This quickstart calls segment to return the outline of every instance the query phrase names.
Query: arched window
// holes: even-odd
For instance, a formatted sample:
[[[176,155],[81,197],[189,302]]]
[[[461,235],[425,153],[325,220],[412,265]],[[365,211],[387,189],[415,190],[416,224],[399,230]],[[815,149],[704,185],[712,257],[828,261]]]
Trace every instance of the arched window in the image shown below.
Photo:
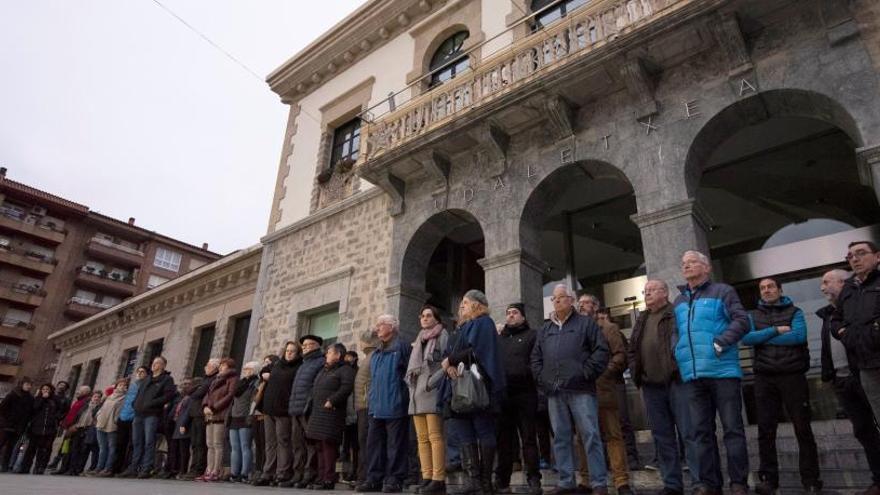
[[[459,31],[444,41],[439,47],[432,57],[429,67],[431,74],[430,86],[433,87],[441,84],[453,78],[458,74],[469,68],[469,57],[463,53],[462,47],[465,41],[469,36],[468,31]]]
[[[532,0],[531,7],[531,11],[534,13],[546,8],[539,14],[534,17],[533,29],[538,30],[564,17],[576,9],[590,2],[590,0]]]

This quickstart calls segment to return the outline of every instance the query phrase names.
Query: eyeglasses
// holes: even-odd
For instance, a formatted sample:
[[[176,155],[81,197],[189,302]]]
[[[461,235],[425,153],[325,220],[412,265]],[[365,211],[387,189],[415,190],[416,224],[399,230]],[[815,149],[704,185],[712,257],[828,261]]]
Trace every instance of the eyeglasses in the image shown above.
[[[849,262],[850,261],[857,258],[860,259],[865,257],[871,255],[875,254],[875,252],[864,250],[859,250],[854,252],[849,253],[845,256],[845,260]]]
[[[560,296],[553,296],[550,298],[551,302],[564,301],[562,300],[569,299],[573,299],[573,297],[568,295],[564,295]]]

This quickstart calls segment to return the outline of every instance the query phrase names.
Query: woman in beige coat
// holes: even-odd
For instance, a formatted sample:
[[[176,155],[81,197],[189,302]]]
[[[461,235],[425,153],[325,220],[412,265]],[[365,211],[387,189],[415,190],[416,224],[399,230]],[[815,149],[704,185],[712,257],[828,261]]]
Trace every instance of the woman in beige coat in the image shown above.
[[[117,381],[111,395],[106,398],[95,416],[95,425],[99,449],[98,463],[95,470],[98,476],[105,477],[112,476],[112,469],[117,457],[116,446],[117,419],[123,404],[128,387],[128,378],[122,378]]]

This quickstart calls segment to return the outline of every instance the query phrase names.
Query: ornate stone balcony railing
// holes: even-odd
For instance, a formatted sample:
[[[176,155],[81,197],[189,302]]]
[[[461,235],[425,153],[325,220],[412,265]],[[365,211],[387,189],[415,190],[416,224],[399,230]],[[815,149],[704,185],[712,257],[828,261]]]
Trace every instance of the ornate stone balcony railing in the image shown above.
[[[585,6],[559,21],[515,43],[503,51],[491,56],[472,70],[420,95],[390,112],[373,119],[365,118],[362,134],[367,145],[359,160],[361,165],[427,132],[442,126],[454,118],[526,85],[588,54],[622,35],[630,33],[697,0],[598,0]]]

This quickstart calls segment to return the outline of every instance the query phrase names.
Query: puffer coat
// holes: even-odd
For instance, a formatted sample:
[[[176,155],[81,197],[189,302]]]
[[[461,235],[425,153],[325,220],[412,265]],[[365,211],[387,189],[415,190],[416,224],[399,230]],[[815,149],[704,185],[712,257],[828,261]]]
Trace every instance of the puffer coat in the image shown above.
[[[353,368],[341,361],[331,365],[327,364],[320,370],[314,382],[311,395],[311,403],[306,431],[307,437],[313,440],[333,441],[338,443],[342,440],[347,410],[348,399],[352,392],[355,372]],[[332,405],[332,410],[324,407],[328,400]]]

